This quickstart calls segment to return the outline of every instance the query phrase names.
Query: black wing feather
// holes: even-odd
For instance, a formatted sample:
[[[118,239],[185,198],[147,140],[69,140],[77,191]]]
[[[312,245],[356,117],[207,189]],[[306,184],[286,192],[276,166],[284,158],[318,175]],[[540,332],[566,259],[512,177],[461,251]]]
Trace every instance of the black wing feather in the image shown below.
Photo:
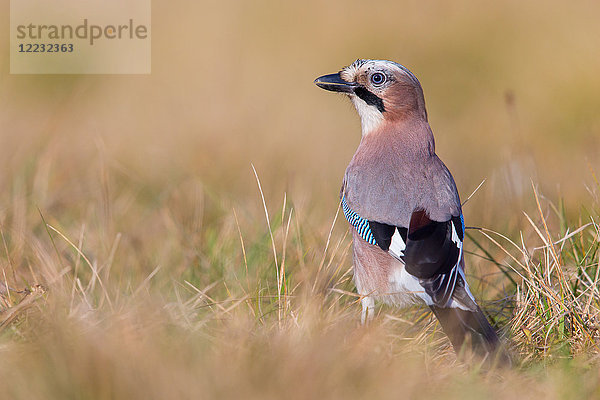
[[[397,229],[405,244],[407,239],[407,228],[399,227],[373,221],[368,221],[371,232],[373,235],[378,246],[384,251],[388,251],[391,244],[392,238]]]
[[[377,222],[373,221],[369,221],[369,226],[374,237],[378,245],[382,250],[387,251],[391,244],[392,237],[396,228],[395,226]]]
[[[404,258],[407,272],[416,277],[422,279],[428,279],[433,277],[438,274],[445,274],[451,271],[458,261],[460,254],[460,250],[452,240],[452,220],[440,222],[430,220],[424,211],[418,210],[413,213],[408,233]]]
[[[441,222],[431,220],[425,211],[417,210],[412,215],[407,238],[404,258],[406,271],[418,278],[426,293],[430,295],[434,304],[442,307],[447,305],[454,292],[456,286],[462,279],[459,274],[456,266],[460,257],[460,248],[452,239],[453,223],[461,241],[462,231],[462,223],[459,217],[454,217],[447,221]],[[460,228],[455,224],[460,223]]]
[[[430,295],[434,304],[443,306],[446,305],[454,293],[453,289],[462,279],[455,270],[449,273],[439,274],[427,279],[420,279],[419,281],[425,290],[426,293]]]

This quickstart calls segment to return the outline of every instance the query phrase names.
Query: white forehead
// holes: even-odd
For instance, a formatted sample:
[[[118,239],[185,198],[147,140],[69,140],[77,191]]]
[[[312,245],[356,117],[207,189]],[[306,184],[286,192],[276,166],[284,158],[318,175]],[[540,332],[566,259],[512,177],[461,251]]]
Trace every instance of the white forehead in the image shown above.
[[[340,74],[344,80],[353,81],[358,73],[372,71],[385,71],[401,73],[407,76],[417,84],[419,84],[419,82],[415,75],[407,68],[402,65],[392,61],[386,60],[359,59],[342,70]]]

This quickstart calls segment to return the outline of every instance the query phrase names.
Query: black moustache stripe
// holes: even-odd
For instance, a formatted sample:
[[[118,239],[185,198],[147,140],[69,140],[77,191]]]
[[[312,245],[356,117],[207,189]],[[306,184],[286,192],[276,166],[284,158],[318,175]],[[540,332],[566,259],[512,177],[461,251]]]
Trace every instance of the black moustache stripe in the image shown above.
[[[381,113],[385,112],[385,107],[382,99],[373,93],[369,91],[363,87],[357,87],[354,91],[356,95],[364,101],[369,105],[374,105]]]

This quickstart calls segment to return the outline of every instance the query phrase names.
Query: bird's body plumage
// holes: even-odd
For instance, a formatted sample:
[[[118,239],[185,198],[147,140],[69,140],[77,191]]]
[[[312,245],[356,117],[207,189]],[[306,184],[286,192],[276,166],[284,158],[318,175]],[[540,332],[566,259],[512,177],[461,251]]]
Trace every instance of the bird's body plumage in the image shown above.
[[[340,194],[344,213],[352,227],[355,283],[363,304],[363,321],[373,317],[374,299],[401,307],[420,301],[430,306],[444,327],[455,347],[460,346],[469,332],[481,337],[486,352],[496,347],[498,339],[470,293],[465,277],[463,253],[464,225],[459,195],[452,175],[436,154],[433,134],[428,122],[422,88],[416,77],[406,68],[393,62],[380,60],[358,60],[338,73],[324,76],[314,81],[323,88],[348,94],[361,117],[362,139],[346,170]]]
[[[411,121],[406,123],[396,124],[401,126],[383,126],[362,139],[346,170],[343,187],[349,206],[364,218],[396,226],[408,227],[412,213],[417,208],[426,209],[433,220],[442,221],[461,214],[460,202],[454,181],[448,170],[435,153],[433,135],[427,124]],[[408,137],[402,132],[411,132],[412,136]]]

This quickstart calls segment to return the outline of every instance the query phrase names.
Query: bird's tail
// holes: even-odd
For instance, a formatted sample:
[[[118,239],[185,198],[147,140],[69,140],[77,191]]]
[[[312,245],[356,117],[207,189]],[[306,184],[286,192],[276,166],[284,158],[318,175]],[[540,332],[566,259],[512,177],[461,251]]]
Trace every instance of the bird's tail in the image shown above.
[[[464,344],[470,341],[474,352],[481,356],[489,356],[493,359],[503,364],[510,363],[510,359],[508,355],[502,347],[498,336],[479,307],[474,311],[469,311],[458,308],[443,308],[435,306],[430,306],[433,312],[439,321],[444,331],[449,338],[456,352],[460,354]]]

